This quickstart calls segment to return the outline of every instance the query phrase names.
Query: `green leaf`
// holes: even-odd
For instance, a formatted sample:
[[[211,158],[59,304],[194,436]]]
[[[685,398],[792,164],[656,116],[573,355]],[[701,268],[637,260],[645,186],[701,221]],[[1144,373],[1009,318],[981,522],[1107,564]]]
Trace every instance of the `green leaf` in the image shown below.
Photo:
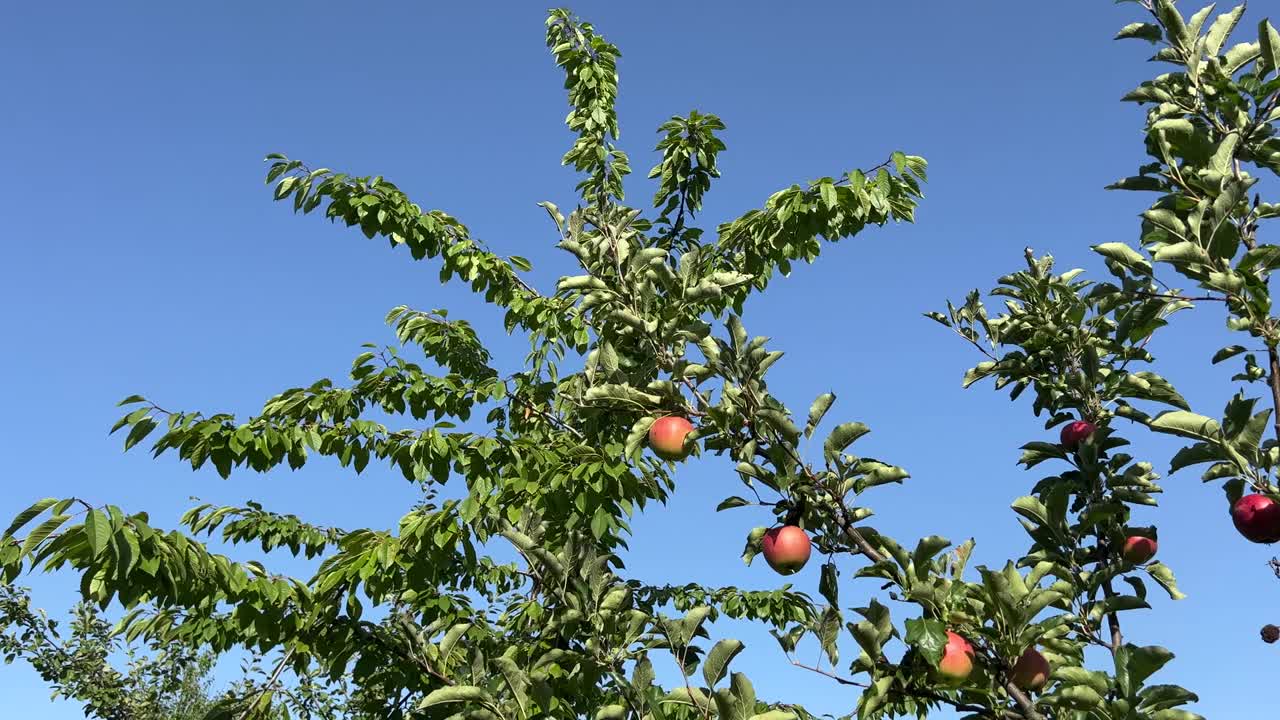
[[[46,498],[38,501],[17,515],[11,524],[1,537],[5,539],[11,538],[14,534],[33,519],[58,502],[58,498]]]
[[[1115,595],[1102,601],[1100,605],[1103,614],[1139,609],[1149,609],[1150,605],[1140,598],[1128,595]]]
[[[69,515],[58,514],[51,517],[46,520],[29,533],[22,544],[20,551],[21,555],[26,555],[30,553],[54,531],[69,519]]]
[[[1219,15],[1211,25],[1206,35],[1205,44],[1205,50],[1211,56],[1218,55],[1225,42],[1240,20],[1245,10],[1245,5],[1240,5],[1228,12]]]
[[[1094,688],[1084,685],[1078,685],[1060,689],[1056,694],[1068,707],[1079,710],[1088,710],[1101,707],[1104,702],[1103,698]]]
[[[837,397],[832,393],[828,392],[820,395],[815,399],[810,408],[806,425],[804,431],[804,437],[808,438],[812,437],[813,433]]]
[[[643,656],[640,660],[635,663],[632,678],[632,686],[642,692],[648,692],[656,677],[652,663],[647,656]]]
[[[613,525],[613,517],[604,507],[597,507],[590,522],[590,529],[593,536],[597,539],[602,538]]]
[[[131,429],[124,443],[124,448],[126,451],[130,449],[147,436],[157,425],[156,421],[149,416],[138,421]]]
[[[636,457],[641,453],[646,442],[648,433],[657,418],[647,415],[639,418],[633,425],[625,441],[624,450],[628,457]]]
[[[1122,389],[1124,396],[1159,402],[1185,410],[1189,408],[1186,401],[1166,379],[1149,371],[1139,371],[1123,375]]]
[[[716,643],[708,653],[702,665],[702,673],[708,688],[713,688],[727,674],[730,663],[745,647],[743,643],[735,639],[723,639]]]
[[[107,515],[100,510],[95,509],[88,513],[84,523],[84,532],[93,555],[96,559],[106,548],[109,543],[111,534],[111,526]]]
[[[1153,259],[1158,262],[1167,262],[1173,264],[1207,263],[1210,259],[1202,247],[1196,243],[1188,240],[1185,240],[1159,247],[1153,255]]]
[[[870,432],[869,426],[856,422],[842,423],[835,427],[827,438],[824,444],[824,453],[827,458],[835,458],[857,439]]]
[[[727,498],[717,505],[716,510],[717,512],[728,509],[751,505],[751,501],[748,500],[739,496],[732,496]]]
[[[913,553],[912,558],[917,578],[922,581],[928,578],[932,558],[939,552],[951,544],[949,540],[940,536],[930,536],[920,539]]]
[[[441,662],[447,663],[455,646],[467,631],[471,629],[472,625],[471,623],[464,622],[453,625],[446,633],[438,645],[438,651]]]
[[[1215,421],[1207,417],[1188,411],[1176,410],[1161,413],[1147,422],[1150,427],[1159,432],[1200,440],[1212,441],[1217,439],[1220,433],[1220,428]]]
[[[1151,646],[1139,647],[1127,643],[1128,657],[1128,667],[1130,682],[1135,688],[1143,685],[1146,679],[1152,675],[1174,658],[1174,654],[1165,648],[1158,646]]]
[[[1144,568],[1149,575],[1159,584],[1163,587],[1173,600],[1185,599],[1186,595],[1179,591],[1177,587],[1175,578],[1172,570],[1159,561],[1148,565]]]
[[[838,638],[842,625],[842,618],[839,608],[832,606],[827,606],[824,610],[815,629],[815,634],[821,647],[833,666],[839,662]]]
[[[1152,273],[1152,266],[1146,258],[1126,244],[1119,242],[1110,242],[1091,247],[1095,252],[1103,256],[1111,259],[1132,270],[1148,275]]]
[[[1164,183],[1158,178],[1150,176],[1131,176],[1120,179],[1109,185],[1105,186],[1105,189],[1110,190],[1141,191],[1159,191],[1164,189]],[[1123,243],[1108,243],[1111,244],[1119,244],[1123,245]]]
[[[1166,37],[1169,43],[1176,47],[1187,47],[1190,43],[1188,31],[1183,18],[1177,9],[1173,0],[1155,0],[1155,9],[1161,24],[1164,28]]]
[[[750,565],[752,560],[760,551],[762,538],[769,529],[765,527],[756,527],[751,530],[747,538],[742,556],[744,563]]]
[[[1277,72],[1280,68],[1280,34],[1272,24],[1266,18],[1260,22],[1258,31],[1260,54],[1257,67],[1259,77],[1264,77],[1269,73]]]
[[[749,720],[796,720],[796,714],[791,711],[787,711],[778,709],[774,709],[766,712],[757,714],[750,716]]]
[[[1226,456],[1222,450],[1216,444],[1200,442],[1180,449],[1172,458],[1170,464],[1170,474],[1186,467],[1204,463],[1224,460]]]
[[[1180,709],[1166,709],[1154,712],[1150,716],[1151,720],[1206,720],[1203,716],[1192,712]]]
[[[906,632],[905,641],[924,655],[930,665],[936,665],[941,660],[947,641],[946,627],[940,620],[930,619],[910,619],[905,622]]]
[[[1049,517],[1047,509],[1044,505],[1038,498],[1031,496],[1023,496],[1014,501],[1011,506],[1015,512],[1038,525],[1045,525],[1049,524]]]
[[[1114,39],[1139,39],[1146,40],[1153,43],[1158,42],[1162,37],[1162,32],[1160,26],[1150,23],[1135,22],[1125,26],[1117,33]]]
[[[1139,707],[1145,710],[1160,710],[1198,701],[1199,699],[1197,695],[1179,686],[1167,685],[1153,685],[1142,689],[1139,693],[1141,700]]]
[[[712,612],[712,607],[703,605],[693,608],[687,612],[680,622],[681,644],[689,644],[701,629],[703,624]]]
[[[819,583],[819,592],[828,602],[832,606],[839,607],[838,596],[838,570],[835,564],[829,562],[822,565]]]
[[[1068,455],[1060,445],[1041,441],[1033,441],[1022,446],[1023,453],[1017,462],[1024,465],[1028,469],[1040,463],[1050,459],[1067,459]]]
[[[427,695],[418,705],[418,709],[423,709],[446,703],[479,703],[487,705],[493,705],[493,696],[483,688],[475,686],[463,686],[459,685],[440,688]]]
[[[1211,364],[1216,364],[1246,351],[1246,347],[1239,345],[1233,345],[1222,348],[1215,353],[1211,360]]]
[[[624,720],[627,715],[627,709],[624,705],[613,704],[603,706],[595,713],[595,720]]]
[[[1218,144],[1210,160],[1210,168],[1221,174],[1228,174],[1232,169],[1232,163],[1240,138],[1238,132],[1230,132]]]

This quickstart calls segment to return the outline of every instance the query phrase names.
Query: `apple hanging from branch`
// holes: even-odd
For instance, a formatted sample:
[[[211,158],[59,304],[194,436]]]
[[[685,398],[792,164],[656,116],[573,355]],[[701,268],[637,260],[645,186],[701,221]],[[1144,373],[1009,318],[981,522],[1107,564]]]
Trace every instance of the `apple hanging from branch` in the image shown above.
[[[678,416],[666,416],[656,420],[650,428],[648,435],[649,444],[654,453],[665,460],[674,461],[682,460],[687,457],[691,449],[686,446],[686,438],[694,429],[692,424],[685,418]]]
[[[1044,687],[1048,680],[1051,669],[1047,659],[1033,647],[1028,647],[1014,664],[1010,676],[1011,681],[1020,688],[1027,691],[1037,691]]]
[[[1080,444],[1095,432],[1096,426],[1089,422],[1081,420],[1077,420],[1069,423],[1063,427],[1060,433],[1060,443],[1066,450],[1074,450],[1078,448]]]
[[[1280,504],[1270,497],[1262,494],[1249,494],[1238,499],[1230,510],[1234,526],[1245,538],[1255,543],[1272,543],[1280,541]]]
[[[947,642],[944,648],[942,657],[938,664],[938,671],[941,676],[952,683],[960,683],[967,679],[974,669],[975,652],[971,644],[962,636],[948,629],[947,634]]]
[[[1138,565],[1148,562],[1157,552],[1158,544],[1156,540],[1148,537],[1137,535],[1130,535],[1124,542],[1121,553],[1124,560],[1131,564]]]
[[[809,560],[812,550],[812,544],[805,531],[794,525],[786,525],[768,530],[762,540],[762,553],[770,567],[780,574],[789,575],[799,571]]]

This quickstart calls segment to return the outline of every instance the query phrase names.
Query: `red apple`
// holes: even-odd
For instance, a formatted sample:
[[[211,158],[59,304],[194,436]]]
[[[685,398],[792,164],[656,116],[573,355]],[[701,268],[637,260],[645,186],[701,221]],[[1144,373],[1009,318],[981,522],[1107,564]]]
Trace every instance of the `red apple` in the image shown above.
[[[1156,554],[1158,545],[1156,540],[1148,537],[1134,535],[1126,538],[1122,550],[1122,557],[1128,562],[1135,565],[1147,563]]]
[[[948,640],[938,665],[938,671],[945,679],[955,682],[961,682],[968,678],[972,671],[974,666],[975,653],[972,646],[966,639],[948,629],[947,634]]]
[[[685,446],[686,436],[693,430],[693,426],[687,419],[677,416],[666,416],[656,420],[651,427],[648,434],[649,444],[656,455],[667,460],[682,460],[689,454],[689,450]]]
[[[793,525],[788,525],[771,529],[765,533],[762,542],[762,552],[769,566],[779,573],[785,575],[793,574],[801,569],[810,558],[812,547],[809,537],[801,528]]]
[[[1086,421],[1078,420],[1067,424],[1062,428],[1060,436],[1060,444],[1069,450],[1074,450],[1097,429],[1092,423]]]
[[[1273,543],[1280,540],[1280,504],[1267,495],[1251,494],[1241,497],[1233,506],[1231,512],[1234,526],[1246,539],[1256,543]]]
[[[1011,674],[1011,679],[1019,688],[1029,691],[1039,691],[1047,682],[1051,670],[1047,659],[1032,646],[1025,650],[1013,667]]]

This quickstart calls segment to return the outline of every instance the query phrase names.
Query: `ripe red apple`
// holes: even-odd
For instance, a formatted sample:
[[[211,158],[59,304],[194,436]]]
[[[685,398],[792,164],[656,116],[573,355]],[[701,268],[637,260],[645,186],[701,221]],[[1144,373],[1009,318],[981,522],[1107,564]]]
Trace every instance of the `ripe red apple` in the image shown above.
[[[648,438],[651,449],[660,457],[667,460],[682,460],[689,454],[689,450],[685,447],[686,436],[693,430],[693,426],[687,419],[677,416],[666,416],[656,420],[651,427],[648,434]]]
[[[1148,562],[1157,552],[1157,542],[1153,539],[1147,537],[1134,535],[1126,538],[1122,550],[1122,557],[1128,562],[1136,565]]]
[[[938,671],[944,678],[953,682],[961,682],[968,678],[972,671],[974,666],[975,653],[971,644],[963,637],[949,630],[947,634],[948,641],[944,648],[943,655],[938,665]]]
[[[1234,526],[1246,539],[1256,543],[1273,543],[1280,540],[1280,504],[1268,496],[1259,494],[1250,494],[1242,497],[1233,505],[1231,512]]]
[[[793,574],[801,569],[810,558],[812,547],[809,537],[801,528],[793,525],[788,525],[771,529],[765,533],[762,542],[762,552],[769,566],[779,573],[785,575]]]
[[[1039,691],[1047,682],[1051,670],[1047,659],[1032,646],[1025,650],[1013,667],[1011,674],[1011,679],[1019,688],[1029,691]]]
[[[1078,420],[1067,424],[1062,428],[1060,436],[1060,444],[1069,450],[1074,450],[1097,429],[1092,423],[1086,421]]]

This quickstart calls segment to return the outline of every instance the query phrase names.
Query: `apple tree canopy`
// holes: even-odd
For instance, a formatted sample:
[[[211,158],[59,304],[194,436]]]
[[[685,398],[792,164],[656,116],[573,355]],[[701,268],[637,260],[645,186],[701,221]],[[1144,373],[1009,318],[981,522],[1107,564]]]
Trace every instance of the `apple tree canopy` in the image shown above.
[[[1171,652],[1124,637],[1122,615],[1181,598],[1172,569],[1157,561],[1133,565],[1120,554],[1130,528],[1130,509],[1158,503],[1156,462],[1128,455],[1122,432],[1145,428],[1187,439],[1168,470],[1200,466],[1234,503],[1246,490],[1275,497],[1280,433],[1280,322],[1272,316],[1268,280],[1280,257],[1258,232],[1280,209],[1258,197],[1258,174],[1280,172],[1280,35],[1270,23],[1240,29],[1245,7],[1187,15],[1170,0],[1143,0],[1117,37],[1152,43],[1161,73],[1124,97],[1144,107],[1147,163],[1110,187],[1156,194],[1135,242],[1096,245],[1111,278],[1093,281],[1032,252],[988,294],[1004,309],[993,315],[978,291],[930,316],[972,345],[982,358],[962,379],[1027,396],[1044,429],[1086,419],[1095,430],[1075,448],[1037,440],[1023,445],[1021,464],[1040,475],[1011,506],[1029,539],[1003,566],[969,566],[973,543],[931,536],[906,542],[876,531],[871,502],[892,513],[892,486],[909,478],[894,461],[861,455],[856,442],[869,431],[819,386],[812,405],[794,412],[769,392],[768,372],[784,353],[747,329],[745,301],[800,264],[820,261],[824,245],[913,219],[927,176],[924,158],[889,149],[873,164],[782,187],[740,217],[700,227],[703,200],[719,179],[722,120],[698,110],[660,125],[652,197],[623,197],[630,161],[618,142],[616,46],[566,9],[549,12],[545,43],[564,74],[572,142],[562,160],[581,174],[574,202],[541,204],[567,269],[554,288],[534,288],[527,259],[498,254],[457,217],[416,203],[389,180],[269,154],[266,179],[275,200],[389,244],[483,297],[530,346],[518,369],[501,367],[473,326],[441,309],[394,308],[385,316],[396,343],[361,347],[343,380],[321,379],[279,392],[254,417],[168,408],[181,398],[127,397],[115,428],[125,445],[230,474],[261,473],[329,457],[358,474],[373,464],[392,468],[423,492],[394,528],[329,528],[263,505],[192,507],[175,527],[154,526],[145,511],[81,497],[40,499],[13,519],[0,540],[0,570],[7,585],[34,571],[75,574],[84,601],[125,612],[117,630],[129,641],[217,654],[242,649],[274,659],[261,681],[240,684],[207,712],[213,718],[337,717],[442,720],[810,720],[804,697],[760,697],[734,662],[744,645],[720,631],[720,617],[761,623],[778,639],[777,662],[806,667],[793,652],[807,638],[822,647],[830,682],[862,688],[850,718],[921,717],[945,707],[967,718],[1191,720],[1195,693],[1158,680]],[[762,505],[812,538],[821,567],[818,587],[752,591],[731,587],[655,585],[628,575],[623,561],[635,514],[659,511],[680,479],[680,464],[661,460],[645,445],[651,424],[667,414],[691,420],[693,451],[731,468],[743,486],[716,510]],[[1198,414],[1154,367],[1148,343],[1171,314],[1206,303],[1219,305],[1244,339],[1212,357],[1243,362],[1239,381],[1267,386],[1261,397],[1233,396],[1219,418]],[[210,549],[210,540],[318,560],[314,576],[294,578]],[[973,670],[957,680],[939,675],[951,632],[972,645]],[[1044,687],[1019,687],[1012,667],[1029,649],[1041,652],[1052,670]],[[339,683],[348,695],[341,709],[309,702],[295,683]],[[743,560],[754,560],[767,527],[745,533]],[[1157,276],[1168,269],[1198,289],[1183,292]],[[821,460],[805,461],[799,443],[813,438]]]

